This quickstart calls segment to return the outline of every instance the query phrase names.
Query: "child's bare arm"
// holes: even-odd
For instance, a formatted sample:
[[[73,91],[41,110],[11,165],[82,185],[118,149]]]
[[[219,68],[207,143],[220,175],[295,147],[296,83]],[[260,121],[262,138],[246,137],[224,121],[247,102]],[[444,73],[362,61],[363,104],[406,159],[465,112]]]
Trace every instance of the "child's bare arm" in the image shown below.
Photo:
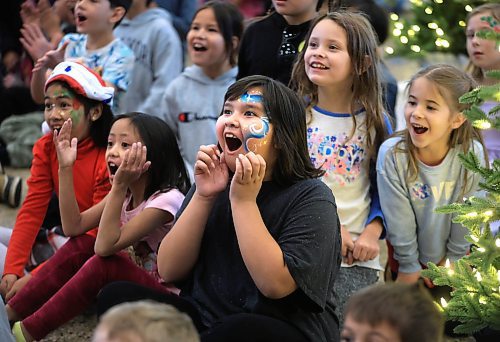
[[[124,159],[120,165],[114,177],[112,188],[107,198],[100,222],[95,247],[96,254],[103,256],[111,255],[136,242],[153,230],[165,223],[168,219],[173,219],[172,214],[159,209],[152,208],[146,209],[133,219],[122,227],[120,218],[123,204],[126,198],[127,192],[131,184],[137,182],[140,178],[148,169],[151,163],[146,160],[147,152],[146,146],[143,146],[140,142],[132,144],[130,150],[126,151]],[[143,199],[135,199],[141,203]]]
[[[272,236],[264,223],[259,209],[256,202],[256,198],[265,176],[266,163],[262,156],[250,152],[246,156],[240,155],[236,162],[236,170],[231,183],[230,197],[233,219],[239,246],[245,264],[254,282],[264,296],[275,299],[282,298],[296,290],[297,285],[283,259],[283,251],[277,242]]]
[[[54,130],[53,139],[57,153],[59,165],[59,202],[61,221],[64,233],[68,236],[75,236],[80,235],[97,226],[104,207],[106,199],[104,199],[99,203],[81,213],[80,212],[74,191],[73,172],[73,167],[76,160],[77,150],[77,138],[71,139],[71,135],[72,122],[69,118],[63,125],[59,133]]]
[[[223,156],[221,156],[216,146],[212,145],[206,146],[202,145],[198,153],[198,157],[195,166],[195,174],[196,190],[187,206],[180,216],[171,230],[162,241],[158,253],[158,269],[161,276],[166,282],[170,282],[182,279],[186,276],[193,267],[198,257],[202,239],[207,221],[209,215],[215,202],[216,196],[225,189],[228,181],[228,170]]]

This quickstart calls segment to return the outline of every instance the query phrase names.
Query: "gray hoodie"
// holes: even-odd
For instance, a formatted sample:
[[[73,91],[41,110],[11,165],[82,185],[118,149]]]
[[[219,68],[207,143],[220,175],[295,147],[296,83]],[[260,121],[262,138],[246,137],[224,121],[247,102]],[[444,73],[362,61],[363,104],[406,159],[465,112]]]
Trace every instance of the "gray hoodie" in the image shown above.
[[[163,95],[168,85],[172,81],[181,73],[183,64],[181,42],[171,23],[170,17],[166,11],[160,8],[149,9],[130,20],[126,17],[114,31],[115,36],[119,37],[133,50],[135,57],[134,68],[128,90],[120,102],[119,113],[138,111],[157,116],[161,116],[160,109]]]
[[[174,131],[177,137],[182,154],[191,175],[199,146],[203,144],[217,144],[215,128],[216,121],[222,110],[225,92],[230,85],[235,82],[237,71],[237,66],[215,79],[209,78],[198,65],[193,65],[186,68],[184,72],[169,85],[163,99],[163,111],[164,119]]]

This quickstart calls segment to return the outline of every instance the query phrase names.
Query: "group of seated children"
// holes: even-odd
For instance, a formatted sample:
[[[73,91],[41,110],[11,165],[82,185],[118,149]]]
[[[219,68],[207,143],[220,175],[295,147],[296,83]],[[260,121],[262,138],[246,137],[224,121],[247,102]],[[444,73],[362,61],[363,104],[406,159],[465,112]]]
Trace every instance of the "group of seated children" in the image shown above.
[[[194,64],[170,84],[165,94],[165,113],[130,112],[113,116],[116,97],[128,83],[116,69],[127,63],[127,57],[116,57],[111,67],[100,65],[118,78],[116,84],[95,72],[95,67],[60,58],[81,43],[85,49],[112,37],[99,37],[96,11],[104,11],[108,30],[123,18],[122,1],[81,1],[76,5],[77,25],[87,34],[61,43],[61,47],[39,59],[34,69],[32,88],[34,97],[45,100],[45,119],[49,132],[35,144],[28,192],[10,239],[0,290],[7,302],[5,309],[17,340],[37,341],[87,308],[97,299],[98,314],[105,314],[93,339],[104,342],[126,332],[149,342],[134,322],[127,325],[116,305],[135,316],[133,321],[161,321],[170,309],[186,341],[278,340],[297,341],[355,341],[377,335],[393,341],[442,340],[443,320],[430,298],[417,283],[434,286],[428,278],[421,281],[421,271],[429,261],[439,265],[459,259],[467,253],[466,230],[449,215],[435,214],[434,208],[462,200],[478,191],[479,176],[469,171],[459,162],[458,153],[474,152],[485,167],[489,159],[480,133],[463,114],[469,105],[459,103],[459,98],[477,86],[476,80],[458,68],[438,63],[419,70],[408,83],[405,110],[406,129],[390,137],[392,126],[383,105],[376,34],[366,16],[342,9],[313,18],[294,64],[289,87],[264,75],[247,76],[236,81],[236,54],[242,31],[242,19],[233,5],[209,1],[196,12],[188,35],[188,51]],[[62,230],[69,239],[37,272],[25,275],[26,262],[53,192],[58,196]],[[388,237],[390,271],[395,281],[408,284],[376,285],[380,271],[379,240]],[[146,299],[170,305],[160,307],[121,304]],[[485,7],[469,16],[469,23],[479,14],[497,15],[498,7]],[[496,65],[476,63],[483,71],[500,67]],[[158,311],[159,318],[141,315],[140,311]],[[472,32],[470,49],[479,44]],[[198,102],[191,99],[206,95],[210,99]],[[206,143],[195,138],[214,136]],[[207,117],[213,117],[213,124],[205,125]],[[179,114],[189,103],[191,110]],[[159,325],[164,332],[172,328]]]

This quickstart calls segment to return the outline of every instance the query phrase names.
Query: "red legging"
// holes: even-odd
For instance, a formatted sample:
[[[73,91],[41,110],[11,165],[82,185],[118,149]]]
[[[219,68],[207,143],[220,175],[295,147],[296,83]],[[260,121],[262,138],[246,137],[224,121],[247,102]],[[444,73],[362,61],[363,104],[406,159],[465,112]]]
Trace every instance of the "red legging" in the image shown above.
[[[131,261],[125,253],[121,253],[108,257],[101,257],[93,255],[94,239],[88,236],[81,236],[69,240],[44,266],[26,285],[22,290],[9,301],[11,308],[23,319],[22,323],[35,340],[39,340],[83,311],[96,297],[99,291],[108,283],[120,280],[130,281],[154,289],[168,293],[169,291],[143,269]]]

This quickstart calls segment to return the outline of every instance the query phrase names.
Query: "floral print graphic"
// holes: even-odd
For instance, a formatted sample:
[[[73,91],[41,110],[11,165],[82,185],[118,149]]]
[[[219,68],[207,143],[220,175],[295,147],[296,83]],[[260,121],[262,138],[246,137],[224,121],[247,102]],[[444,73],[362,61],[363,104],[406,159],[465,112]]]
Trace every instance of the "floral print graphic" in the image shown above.
[[[321,167],[325,172],[325,176],[334,177],[336,182],[343,187],[347,183],[354,182],[360,174],[363,162],[366,156],[366,152],[363,143],[363,137],[358,135],[353,137],[349,140],[349,135],[344,132],[338,135],[326,135],[322,133],[318,127],[309,127],[307,133],[308,147],[313,164],[317,167]]]

